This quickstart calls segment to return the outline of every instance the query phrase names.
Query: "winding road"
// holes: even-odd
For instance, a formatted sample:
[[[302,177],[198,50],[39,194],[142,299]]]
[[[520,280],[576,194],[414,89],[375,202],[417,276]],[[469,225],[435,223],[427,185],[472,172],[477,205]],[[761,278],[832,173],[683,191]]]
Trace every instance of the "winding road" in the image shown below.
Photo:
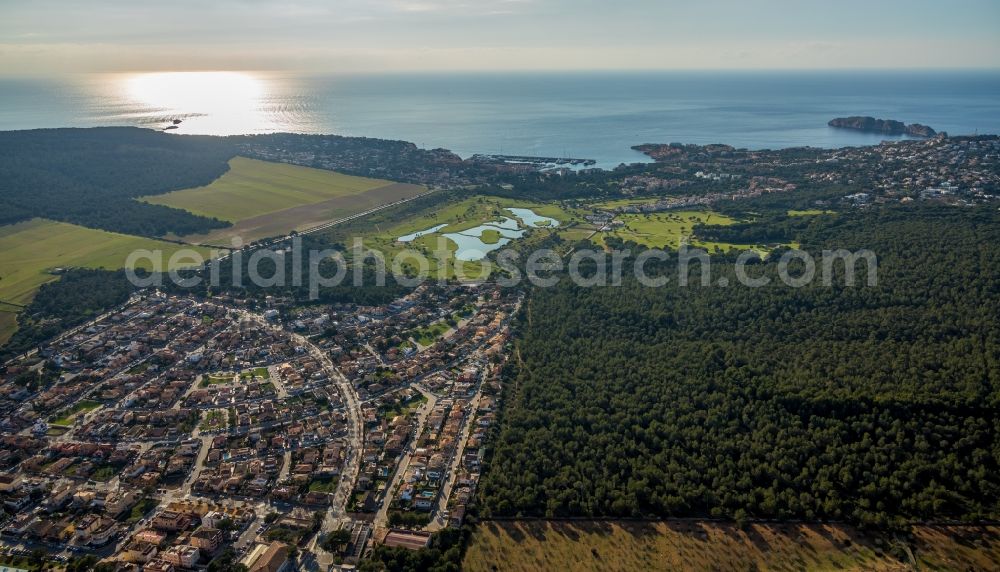
[[[333,563],[334,557],[319,546],[317,542],[331,532],[341,527],[349,519],[346,515],[346,507],[354,488],[359,474],[364,442],[364,435],[361,414],[361,402],[353,385],[334,365],[327,355],[319,348],[305,337],[298,334],[291,334],[292,339],[307,350],[310,355],[319,362],[330,380],[336,385],[343,399],[347,416],[347,434],[349,445],[346,462],[342,471],[331,505],[326,514],[319,532],[310,543],[310,550],[317,555],[316,559],[321,568],[327,568]]]

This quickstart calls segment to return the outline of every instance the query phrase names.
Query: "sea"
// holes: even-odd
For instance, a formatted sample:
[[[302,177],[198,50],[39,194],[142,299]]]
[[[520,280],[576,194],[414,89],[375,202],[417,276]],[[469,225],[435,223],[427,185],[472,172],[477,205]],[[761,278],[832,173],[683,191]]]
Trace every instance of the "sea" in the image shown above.
[[[478,153],[592,159],[605,168],[648,159],[630,147],[644,143],[723,143],[752,149],[809,146],[830,148],[873,144],[890,137],[830,128],[826,123],[835,116],[864,115],[924,124],[951,134],[1000,134],[1000,71],[748,71],[445,73],[298,74],[285,72],[218,71],[214,72],[147,72],[0,78],[0,130],[125,125],[167,129],[172,133],[224,135],[277,132],[319,133],[407,140],[426,148],[447,148],[465,157]]]

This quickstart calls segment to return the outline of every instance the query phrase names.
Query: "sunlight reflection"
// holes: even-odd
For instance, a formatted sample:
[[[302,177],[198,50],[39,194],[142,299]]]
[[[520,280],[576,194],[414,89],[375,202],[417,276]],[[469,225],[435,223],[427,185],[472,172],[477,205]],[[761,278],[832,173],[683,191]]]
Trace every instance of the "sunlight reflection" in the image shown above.
[[[178,119],[176,132],[218,135],[280,130],[280,126],[266,108],[269,87],[266,78],[251,73],[223,71],[219,72],[167,72],[128,74],[121,75],[120,92],[152,124],[162,124],[162,128],[171,128]]]

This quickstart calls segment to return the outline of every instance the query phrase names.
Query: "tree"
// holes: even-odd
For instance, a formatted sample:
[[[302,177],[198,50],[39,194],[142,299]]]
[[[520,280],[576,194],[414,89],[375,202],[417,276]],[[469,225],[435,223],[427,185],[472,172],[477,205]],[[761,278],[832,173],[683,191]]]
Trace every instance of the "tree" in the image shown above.
[[[248,568],[237,561],[235,552],[231,548],[227,548],[209,563],[208,568],[208,572],[248,572]]]
[[[351,532],[346,529],[338,529],[328,534],[324,540],[322,545],[325,550],[332,553],[341,552],[346,545],[350,542],[351,536]]]

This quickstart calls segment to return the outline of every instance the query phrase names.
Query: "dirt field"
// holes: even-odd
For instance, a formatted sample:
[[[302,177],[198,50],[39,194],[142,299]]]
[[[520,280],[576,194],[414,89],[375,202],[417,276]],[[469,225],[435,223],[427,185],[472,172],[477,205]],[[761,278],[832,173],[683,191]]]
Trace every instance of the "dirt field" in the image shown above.
[[[618,521],[503,521],[480,524],[473,536],[462,567],[469,572],[494,571],[620,571],[643,570],[683,571],[901,571],[914,570],[906,551],[890,537],[880,541],[847,526],[806,524],[753,524],[742,530],[731,524],[692,521],[646,522]],[[910,548],[919,570],[948,571],[979,571],[1000,570],[1000,527],[922,527],[915,530]]]
[[[333,198],[317,203],[298,206],[238,221],[231,227],[217,230],[207,234],[186,236],[182,239],[190,243],[230,247],[233,237],[240,237],[245,243],[262,238],[284,235],[293,230],[302,231],[320,224],[352,215],[386,204],[417,195],[427,191],[423,186],[400,183],[394,183],[358,194]]]

